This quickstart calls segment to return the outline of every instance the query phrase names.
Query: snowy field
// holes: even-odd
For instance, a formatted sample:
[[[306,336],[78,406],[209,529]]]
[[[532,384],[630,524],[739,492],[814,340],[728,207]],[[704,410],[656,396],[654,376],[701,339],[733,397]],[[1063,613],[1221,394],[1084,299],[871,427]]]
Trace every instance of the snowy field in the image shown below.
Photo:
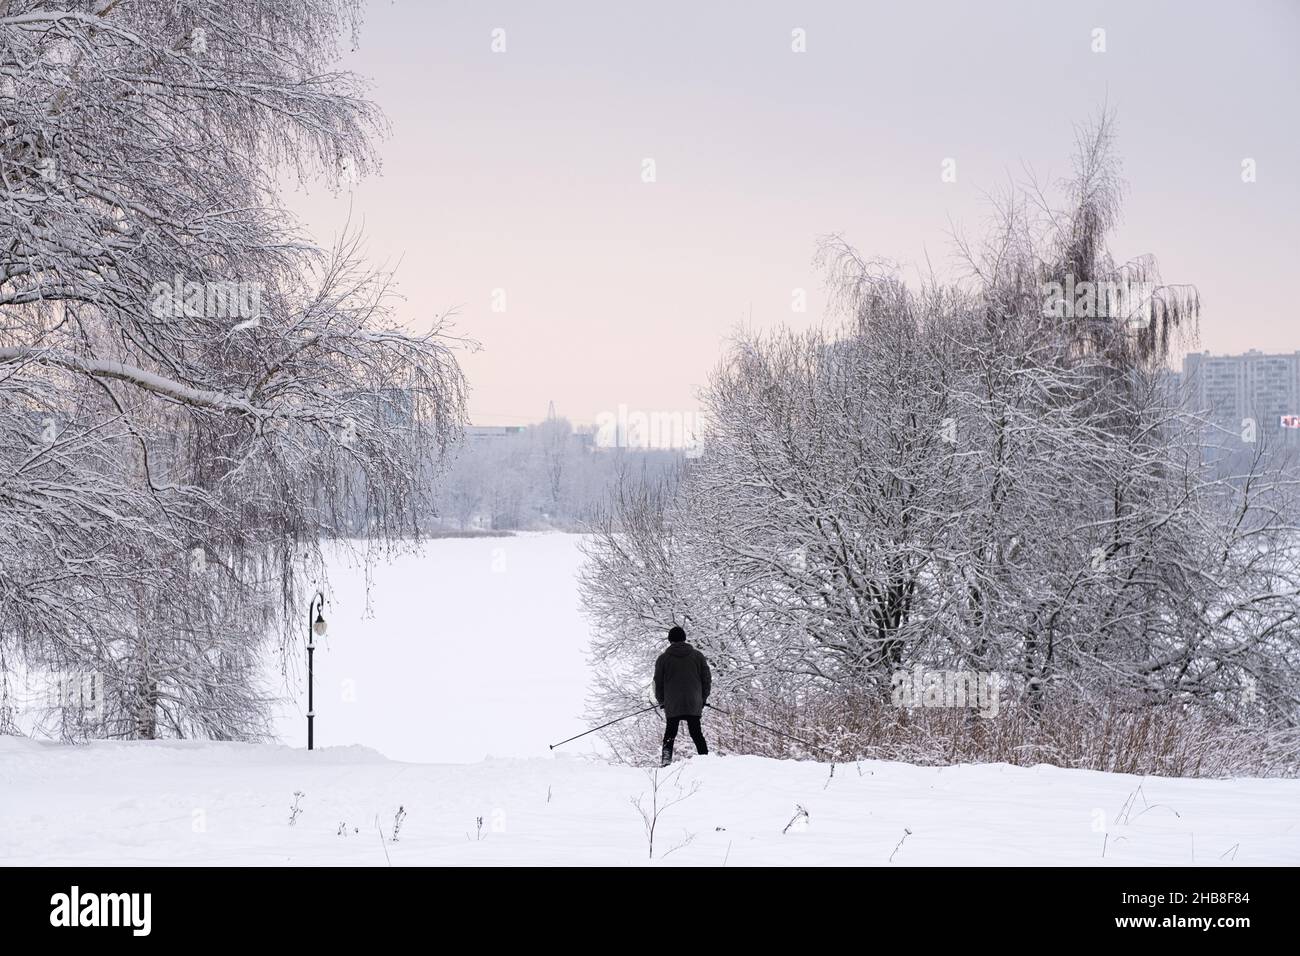
[[[575,575],[582,561],[576,535],[526,534],[497,538],[437,539],[425,543],[423,551],[373,567],[368,615],[364,573],[341,558],[332,561],[329,573],[328,633],[315,652],[316,746],[360,744],[399,760],[465,762],[497,757],[537,756],[549,753],[548,745],[585,730],[581,717],[588,688],[588,626],[580,614]],[[268,669],[271,692],[285,697],[274,727],[280,741],[306,747],[305,653],[287,687],[275,667]],[[595,736],[568,746],[570,753],[599,750]],[[307,611],[304,606],[302,629],[305,644]]]
[[[650,794],[647,773],[586,758],[495,759],[466,765],[391,762],[364,748],[331,748],[311,753],[285,747],[203,743],[102,743],[80,748],[0,737],[0,859],[12,864],[500,865],[505,864],[637,865],[649,862],[642,820],[630,801]],[[1081,771],[994,765],[931,769],[875,762],[840,766],[831,779],[826,765],[741,756],[707,757],[681,761],[680,792],[697,791],[661,814],[656,833],[656,865],[890,865],[945,864],[1230,864],[1300,864],[1300,781],[1225,781],[1146,779]],[[390,838],[399,805],[407,812],[395,843]],[[808,812],[784,833],[797,804]],[[665,784],[660,802],[680,794],[672,783]],[[296,790],[301,812],[290,826]]]
[[[651,782],[644,770],[608,765],[583,749],[598,746],[589,738],[551,753],[546,745],[581,731],[588,631],[579,613],[574,578],[580,559],[575,536],[527,535],[500,539],[453,539],[430,542],[424,554],[376,567],[371,589],[373,616],[365,615],[365,581],[341,562],[331,569],[328,642],[316,652],[317,752],[305,753],[303,675],[292,681],[276,724],[285,746],[171,742],[100,743],[76,747],[19,738],[0,738],[0,864],[354,864],[358,865],[645,864],[650,856],[636,798],[649,806]],[[1174,780],[1003,765],[931,768],[884,763],[829,765],[734,756],[681,759],[662,783],[659,804],[686,795],[662,813],[656,829],[655,862],[667,865],[889,865],[946,864],[1300,864],[1300,780]],[[406,809],[396,842],[391,840],[398,807]]]

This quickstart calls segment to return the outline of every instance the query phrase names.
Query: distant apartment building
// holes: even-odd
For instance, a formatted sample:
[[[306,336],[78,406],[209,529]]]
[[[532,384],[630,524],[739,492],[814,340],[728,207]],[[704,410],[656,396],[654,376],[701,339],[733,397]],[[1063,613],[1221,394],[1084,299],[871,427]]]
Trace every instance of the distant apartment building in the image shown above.
[[[1239,355],[1212,355],[1207,352],[1186,355],[1181,380],[1189,395],[1191,407],[1201,412],[1227,436],[1238,435],[1253,423],[1261,440],[1275,445],[1300,446],[1300,353],[1268,354],[1253,350]]]
[[[464,437],[471,442],[478,442],[496,440],[524,434],[526,430],[526,426],[495,426],[467,425],[464,430]]]
[[[523,436],[527,434],[529,426],[517,425],[501,426],[467,425],[464,430],[464,436],[467,442],[473,444],[488,443],[505,439]],[[566,437],[568,441],[585,451],[593,450],[596,443],[596,430],[594,426],[579,426],[571,431]]]

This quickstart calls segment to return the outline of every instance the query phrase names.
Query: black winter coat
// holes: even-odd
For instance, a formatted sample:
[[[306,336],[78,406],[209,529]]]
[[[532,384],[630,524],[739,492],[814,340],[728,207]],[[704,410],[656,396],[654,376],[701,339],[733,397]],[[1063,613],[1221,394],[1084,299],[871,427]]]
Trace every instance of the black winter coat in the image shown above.
[[[704,655],[686,641],[672,643],[658,658],[655,665],[654,680],[655,699],[663,707],[666,717],[700,716],[711,689],[711,672]]]

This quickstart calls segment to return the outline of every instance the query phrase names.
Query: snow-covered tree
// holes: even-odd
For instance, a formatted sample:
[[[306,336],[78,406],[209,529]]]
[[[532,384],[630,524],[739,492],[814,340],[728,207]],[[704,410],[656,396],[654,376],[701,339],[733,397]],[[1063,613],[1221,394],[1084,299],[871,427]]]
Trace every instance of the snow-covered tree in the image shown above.
[[[1163,362],[1180,335],[1190,335],[1199,305],[1194,289],[1162,284],[1152,258],[1116,265],[1105,242],[1118,213],[1119,184],[1107,119],[1084,133],[1065,208],[1053,208],[1035,188],[1005,199],[983,246],[958,245],[972,274],[967,282],[910,289],[890,270],[832,237],[821,250],[834,296],[847,315],[834,331],[741,333],[702,396],[710,424],[703,454],[673,486],[627,489],[590,547],[583,597],[597,631],[595,715],[612,717],[634,708],[668,625],[682,623],[715,663],[718,693],[735,707],[827,714],[836,726],[883,712],[895,673],[912,667],[995,674],[1005,683],[1004,700],[1030,737],[1064,713],[1080,726],[1104,730],[1109,713],[1157,708],[1179,720],[1209,719],[1271,729],[1300,726],[1300,564],[1295,553],[1295,484],[1260,459],[1247,474],[1225,475],[1202,462],[1199,417],[1165,383]],[[936,738],[927,757],[952,745]]]
[[[393,319],[387,278],[366,268],[355,235],[323,250],[301,236],[276,198],[284,177],[313,178],[334,186],[375,169],[374,140],[384,123],[354,77],[331,68],[341,36],[355,30],[360,4],[349,0],[3,0],[0,4],[0,463],[0,646],[5,664],[103,672],[111,733],[239,736],[258,731],[260,696],[252,681],[255,652],[269,633],[298,634],[297,587],[315,568],[321,538],[345,531],[349,499],[365,502],[364,534],[393,541],[414,531],[442,450],[463,421],[463,382],[444,322],[414,334]]]

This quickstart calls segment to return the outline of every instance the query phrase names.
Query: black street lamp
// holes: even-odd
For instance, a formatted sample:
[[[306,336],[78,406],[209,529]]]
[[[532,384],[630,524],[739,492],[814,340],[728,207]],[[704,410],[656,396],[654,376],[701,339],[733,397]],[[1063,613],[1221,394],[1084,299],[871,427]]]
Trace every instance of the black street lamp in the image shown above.
[[[315,647],[315,637],[325,635],[327,627],[323,614],[323,606],[325,598],[322,592],[317,591],[309,606],[308,624],[309,622],[307,647],[308,655],[308,705],[307,720],[308,724],[307,747],[309,751],[314,749],[314,718],[313,675],[313,659]],[[315,615],[313,620],[313,610]]]

